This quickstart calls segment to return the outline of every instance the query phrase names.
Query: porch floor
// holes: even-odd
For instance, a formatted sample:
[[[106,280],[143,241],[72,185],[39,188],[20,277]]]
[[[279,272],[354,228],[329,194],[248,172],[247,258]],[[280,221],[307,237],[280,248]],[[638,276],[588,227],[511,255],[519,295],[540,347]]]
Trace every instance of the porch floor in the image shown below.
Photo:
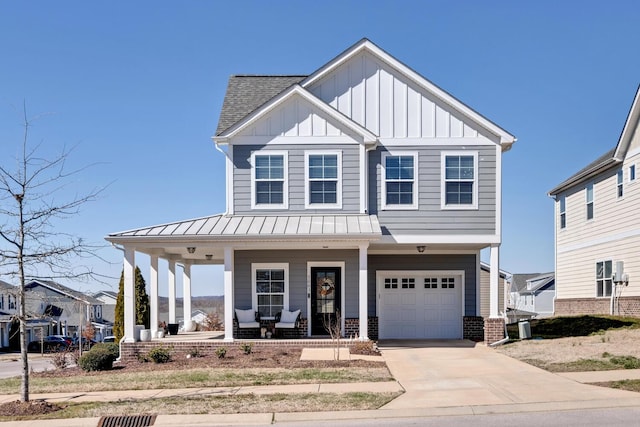
[[[272,338],[267,339],[258,337],[252,338],[234,338],[234,343],[251,342],[257,345],[274,345],[320,347],[331,347],[335,345],[329,336],[312,336],[308,337],[290,339]],[[221,344],[225,343],[224,338],[224,331],[206,331],[184,332],[180,331],[177,335],[166,335],[162,338],[153,338],[150,343],[204,343]],[[341,345],[348,345],[356,340],[342,337],[340,341]]]

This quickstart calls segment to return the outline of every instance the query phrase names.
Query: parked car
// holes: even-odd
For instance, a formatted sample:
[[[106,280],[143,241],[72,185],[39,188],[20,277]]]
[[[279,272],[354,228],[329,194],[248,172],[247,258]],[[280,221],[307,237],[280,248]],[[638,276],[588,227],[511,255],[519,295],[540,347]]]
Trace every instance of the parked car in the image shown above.
[[[104,343],[114,343],[115,341],[115,336],[105,336],[103,340]]]
[[[43,338],[44,339],[31,341],[28,345],[27,349],[31,352],[51,352],[64,351],[68,350],[71,346],[71,342],[67,340],[62,336],[51,335]]]

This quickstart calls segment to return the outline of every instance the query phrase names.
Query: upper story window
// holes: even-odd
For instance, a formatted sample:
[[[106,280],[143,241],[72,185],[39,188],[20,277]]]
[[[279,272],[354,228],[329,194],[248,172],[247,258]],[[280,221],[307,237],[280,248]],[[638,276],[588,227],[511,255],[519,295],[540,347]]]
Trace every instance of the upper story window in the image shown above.
[[[612,290],[612,280],[613,276],[612,269],[612,263],[611,259],[606,261],[601,261],[596,263],[596,293],[597,297],[606,297],[611,296]]]
[[[252,288],[253,300],[253,307],[260,312],[262,318],[275,318],[276,314],[280,312],[284,309],[288,309],[288,282],[289,278],[288,269],[288,264],[265,264],[259,263],[257,264],[252,264],[252,270],[253,284]]]
[[[341,153],[335,152],[311,153],[307,152],[305,155],[305,167],[306,191],[305,204],[307,208],[341,208],[342,202],[342,196],[341,191],[342,185],[341,181],[342,177],[341,168]]]
[[[635,165],[630,165],[629,168],[629,182],[631,182],[635,181],[636,177],[636,170]]]
[[[252,180],[252,208],[275,208],[287,208],[288,200],[287,165],[287,156],[286,152],[269,152],[268,154],[252,153],[252,160],[253,167]]]
[[[0,294],[0,310],[4,310],[4,294]]]
[[[476,209],[478,205],[478,182],[477,184],[478,157],[477,152],[442,152],[442,172],[443,178],[442,182],[443,190],[442,199],[441,203],[443,208],[465,209]]]
[[[619,198],[623,196],[624,189],[623,188],[623,171],[622,169],[617,172],[617,197]]]
[[[561,196],[559,201],[560,209],[560,228],[562,229],[566,228],[566,200],[565,196]]]
[[[17,301],[16,297],[11,295],[8,295],[8,310],[14,310],[16,309]]]
[[[586,192],[585,190],[586,196],[586,216],[587,220],[593,219],[594,215],[594,205],[593,184],[591,183],[586,186]]]
[[[382,159],[382,209],[417,209],[418,205],[416,173],[417,157],[417,153],[384,153]]]

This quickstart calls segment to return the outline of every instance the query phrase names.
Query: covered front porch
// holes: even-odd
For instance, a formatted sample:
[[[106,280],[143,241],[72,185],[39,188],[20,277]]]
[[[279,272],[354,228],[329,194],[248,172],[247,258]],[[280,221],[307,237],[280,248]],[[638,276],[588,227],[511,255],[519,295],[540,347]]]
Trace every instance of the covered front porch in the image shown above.
[[[106,239],[124,252],[124,343],[136,342],[135,307],[135,283],[136,253],[148,254],[150,262],[149,270],[150,326],[152,338],[158,335],[159,259],[165,259],[167,268],[169,309],[169,323],[176,323],[176,268],[182,268],[184,325],[182,333],[190,333],[196,329],[190,315],[192,311],[192,291],[191,271],[194,266],[211,265],[223,266],[224,296],[224,342],[234,342],[234,316],[236,308],[260,311],[264,320],[273,320],[278,310],[300,310],[307,328],[302,337],[318,335],[317,321],[309,314],[321,307],[336,307],[342,310],[341,329],[344,335],[362,340],[369,339],[369,305],[367,259],[369,244],[380,237],[381,231],[376,217],[368,215],[312,216],[237,216],[218,215],[209,217],[111,234]],[[341,287],[332,306],[325,300],[319,301],[312,298],[312,276],[333,268]],[[271,279],[282,274],[282,280]]]

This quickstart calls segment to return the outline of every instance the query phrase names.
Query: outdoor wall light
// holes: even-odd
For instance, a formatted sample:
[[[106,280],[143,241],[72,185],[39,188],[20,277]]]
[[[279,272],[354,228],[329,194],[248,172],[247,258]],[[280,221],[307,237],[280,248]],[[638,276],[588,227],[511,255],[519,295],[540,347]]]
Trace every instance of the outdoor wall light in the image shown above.
[[[211,254],[206,254],[205,256],[207,260],[212,260],[213,255]]]
[[[425,251],[426,247],[427,246],[421,245],[417,246],[416,248],[419,253],[423,253]]]
[[[187,247],[187,251],[189,254],[193,254],[195,252],[196,248],[197,247]]]

